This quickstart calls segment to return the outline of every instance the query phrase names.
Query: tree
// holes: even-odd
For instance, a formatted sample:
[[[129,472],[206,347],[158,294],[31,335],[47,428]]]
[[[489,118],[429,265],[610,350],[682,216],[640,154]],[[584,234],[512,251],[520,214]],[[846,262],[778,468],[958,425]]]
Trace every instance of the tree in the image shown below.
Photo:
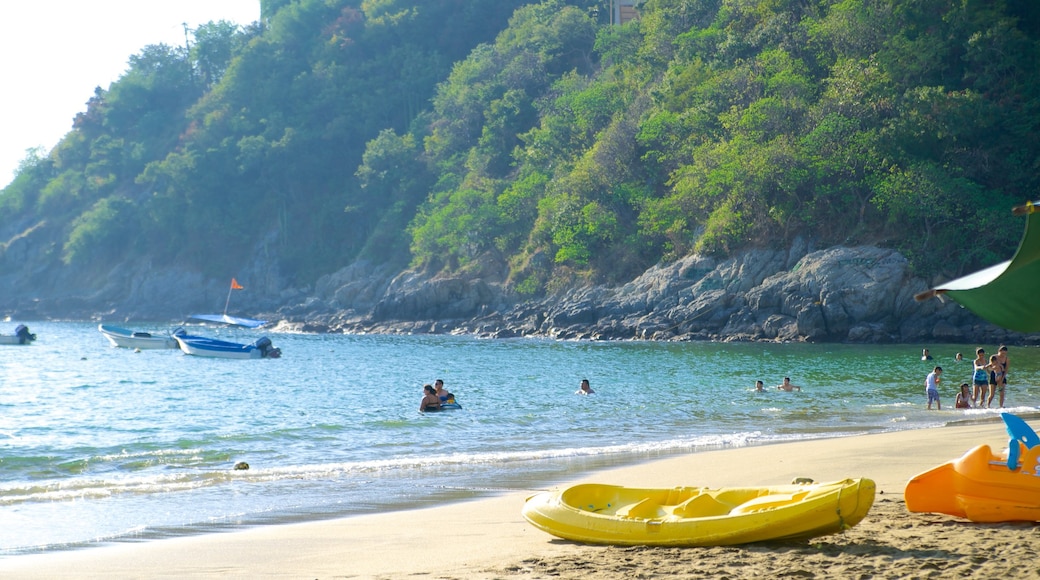
[[[239,27],[232,22],[224,21],[211,22],[201,25],[193,31],[194,43],[190,49],[190,56],[195,65],[196,71],[200,81],[205,86],[211,86],[222,78],[233,56],[239,49],[238,45],[241,41],[241,35]]]

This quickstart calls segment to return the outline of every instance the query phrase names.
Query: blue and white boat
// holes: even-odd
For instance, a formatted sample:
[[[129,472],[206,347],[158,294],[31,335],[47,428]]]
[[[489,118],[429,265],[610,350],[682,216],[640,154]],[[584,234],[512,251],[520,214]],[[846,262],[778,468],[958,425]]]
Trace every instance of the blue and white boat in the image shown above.
[[[156,334],[140,331],[135,331],[107,324],[99,324],[98,329],[109,341],[114,347],[130,348],[143,350],[150,349],[176,349],[180,347],[174,338],[175,334],[186,334],[182,328],[177,329],[171,334]]]
[[[269,338],[263,337],[251,344],[242,344],[205,337],[182,334],[173,336],[179,347],[185,354],[204,357],[218,358],[241,359],[280,358],[281,350],[273,346]]]

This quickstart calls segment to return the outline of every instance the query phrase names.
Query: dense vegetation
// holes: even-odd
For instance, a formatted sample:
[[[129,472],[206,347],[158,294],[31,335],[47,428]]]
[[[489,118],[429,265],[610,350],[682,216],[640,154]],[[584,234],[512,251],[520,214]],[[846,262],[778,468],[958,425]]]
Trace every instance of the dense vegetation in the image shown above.
[[[282,274],[302,285],[359,259],[431,269],[502,272],[520,293],[535,294],[580,280],[623,281],[655,263],[696,251],[724,255],[752,246],[790,243],[797,235],[825,244],[875,243],[900,249],[924,275],[951,275],[1007,258],[1021,231],[1008,208],[1036,194],[1040,161],[1040,6],[1031,0],[645,0],[639,21],[611,27],[607,0],[264,0],[261,21],[243,29],[220,21],[201,26],[187,47],[151,46],[131,58],[127,73],[105,91],[99,88],[66,137],[48,155],[33,151],[0,197],[0,244],[20,236],[52,236],[54,267],[104,268],[137,261],[193,268],[220,277],[259,257],[276,262]]]

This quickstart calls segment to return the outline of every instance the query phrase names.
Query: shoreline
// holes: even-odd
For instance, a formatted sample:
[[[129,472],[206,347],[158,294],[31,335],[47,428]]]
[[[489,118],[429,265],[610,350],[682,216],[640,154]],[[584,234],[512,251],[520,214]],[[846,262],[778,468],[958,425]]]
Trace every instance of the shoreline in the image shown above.
[[[878,484],[875,506],[861,524],[843,534],[823,537],[799,546],[766,544],[720,548],[623,548],[577,544],[557,539],[528,525],[519,514],[524,499],[535,490],[510,492],[489,498],[453,503],[441,506],[131,543],[123,542],[60,552],[24,554],[0,558],[0,574],[6,578],[73,577],[158,577],[391,578],[407,576],[469,579],[522,577],[627,578],[652,560],[673,560],[674,574],[687,574],[713,560],[718,560],[703,573],[731,564],[735,554],[773,564],[787,557],[803,559],[812,546],[844,546],[836,552],[860,552],[896,567],[897,561],[878,552],[879,532],[886,538],[892,534],[877,527],[931,525],[946,534],[954,530],[966,536],[956,547],[981,547],[980,533],[995,535],[994,559],[1010,535],[1024,534],[1035,539],[1039,529],[1033,524],[980,525],[936,514],[909,514],[902,505],[903,486],[911,476],[958,457],[977,444],[989,444],[996,452],[1006,447],[1008,437],[1001,422],[981,420],[972,424],[760,445],[692,453],[576,475],[571,483],[590,481],[644,487],[765,485],[787,483],[797,476],[822,481],[868,476]],[[727,570],[731,576],[750,578],[770,573],[751,565],[747,570]],[[872,570],[877,577],[899,577],[914,573],[907,568]],[[994,575],[1020,577],[1002,569]],[[930,540],[910,538],[905,541],[929,544]],[[916,553],[912,545],[893,549]],[[657,562],[657,576],[668,576]],[[620,566],[619,561],[635,562],[630,567]],[[827,575],[826,558],[820,573]]]
[[[1003,425],[999,415],[986,414],[969,417],[962,416],[944,423],[892,431],[882,431],[877,427],[863,431],[821,431],[794,438],[754,438],[740,442],[730,441],[712,444],[705,443],[688,448],[647,451],[630,451],[618,454],[580,456],[572,459],[571,463],[548,474],[543,469],[534,474],[519,473],[505,484],[473,485],[461,487],[437,488],[437,499],[417,497],[399,498],[377,509],[330,511],[315,510],[293,511],[253,519],[218,521],[179,526],[169,526],[109,537],[70,543],[12,548],[0,547],[0,560],[36,555],[51,555],[130,544],[135,545],[154,542],[235,533],[259,529],[325,522],[362,517],[383,513],[418,511],[441,506],[477,502],[515,493],[530,493],[569,484],[577,480],[594,480],[597,474],[638,467],[642,465],[705,453],[833,439],[840,439],[897,432],[940,429],[945,427],[994,423]],[[1022,413],[1020,408],[1016,414],[1023,419],[1040,421],[1040,409]]]

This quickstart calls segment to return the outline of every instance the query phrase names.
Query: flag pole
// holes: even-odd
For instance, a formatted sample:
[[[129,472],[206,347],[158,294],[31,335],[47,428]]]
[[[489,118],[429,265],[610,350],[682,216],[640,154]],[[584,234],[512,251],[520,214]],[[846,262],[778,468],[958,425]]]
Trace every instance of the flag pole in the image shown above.
[[[226,317],[229,304],[231,294],[234,290],[234,286],[233,282],[229,288],[229,290],[228,295],[226,301],[225,307],[223,313],[224,317],[225,315]]]

